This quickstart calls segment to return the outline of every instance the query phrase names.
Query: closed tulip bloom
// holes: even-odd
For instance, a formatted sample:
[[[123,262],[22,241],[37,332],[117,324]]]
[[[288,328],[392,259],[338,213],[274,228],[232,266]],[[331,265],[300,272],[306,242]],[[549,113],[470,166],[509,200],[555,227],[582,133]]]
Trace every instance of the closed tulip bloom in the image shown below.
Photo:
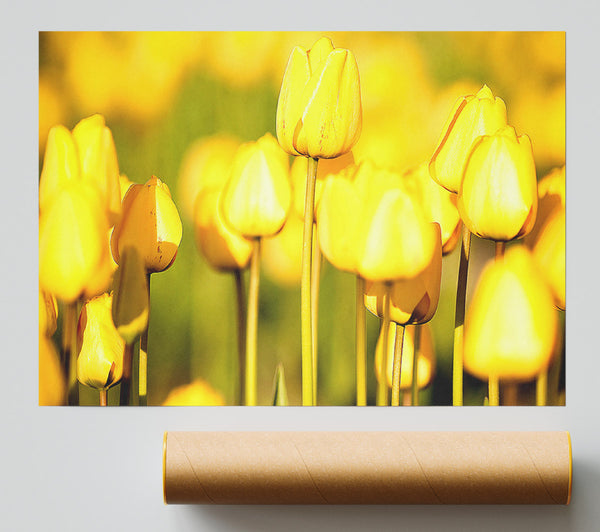
[[[301,281],[301,262],[303,235],[303,224],[300,218],[291,215],[287,220],[281,232],[271,238],[265,239],[262,251],[262,266],[265,274],[273,281],[284,286],[290,286],[299,285]]]
[[[50,199],[54,194],[62,189],[68,182],[80,179],[80,171],[78,151],[72,136],[68,129],[59,125],[51,128],[48,135],[42,170],[39,185],[39,197],[40,211],[44,211]]]
[[[439,225],[433,222],[429,227],[436,236],[436,243],[435,250],[430,262],[423,271],[414,278],[394,281],[391,286],[390,293],[390,320],[400,325],[415,324],[427,323],[434,315],[438,304],[440,291],[442,262],[442,251]],[[366,308],[376,316],[383,318],[384,308],[384,296],[386,292],[385,284],[381,282],[366,281],[364,299]]]
[[[319,161],[315,185],[314,221],[316,222],[316,216],[325,179],[329,175],[335,175],[345,168],[354,164],[354,157],[352,152],[347,152],[339,157],[332,159],[324,159]],[[290,172],[293,194],[293,209],[295,213],[300,219],[304,219],[305,198],[308,161],[307,157],[296,157],[292,165]]]
[[[427,162],[406,171],[402,176],[403,182],[409,186],[416,199],[422,206],[427,218],[432,222],[436,222],[440,225],[442,246],[442,251],[444,255],[448,254],[453,251],[460,237],[462,224],[457,207],[457,196],[436,184],[430,177]]]
[[[80,162],[81,178],[96,187],[105,206],[112,226],[117,219],[121,210],[121,202],[118,164],[116,150],[111,131],[105,124],[104,116],[97,114],[80,121],[73,130],[72,135],[78,150]]]
[[[268,133],[256,141],[244,144],[238,150],[233,161],[230,175],[221,197],[221,212],[225,221],[233,229],[247,238],[270,236],[278,233],[282,228],[289,212],[291,201],[291,187],[289,179],[289,171],[288,158],[272,135]]]
[[[462,219],[471,232],[481,237],[499,241],[508,241],[522,237],[529,233],[535,224],[537,209],[537,183],[535,166],[530,139],[525,135],[517,137],[515,130],[509,125],[492,135],[480,137],[474,144],[466,166],[463,180],[458,197],[458,209]]]
[[[129,246],[122,251],[121,262],[115,274],[112,307],[112,319],[117,331],[127,344],[132,345],[147,328],[149,315],[149,302],[148,285],[144,261],[135,247]]]
[[[209,383],[202,379],[196,379],[191,383],[177,387],[170,391],[167,397],[163,403],[163,406],[222,406],[226,404],[225,400],[221,393],[214,389]]]
[[[323,37],[316,42],[309,51],[297,46],[292,52],[283,79],[278,102],[276,122],[277,136],[282,148],[291,155],[302,155],[314,158],[335,158],[351,150],[361,134],[362,116],[359,74],[355,57],[350,51],[343,49],[335,49],[330,39]]]
[[[40,406],[54,406],[66,404],[66,385],[57,350],[56,349],[51,339],[41,334],[39,340],[39,376],[38,387],[39,393],[38,400]]]
[[[126,175],[120,175],[119,178],[120,193],[121,201],[122,202],[126,194],[129,189],[134,183],[130,181]]]
[[[200,191],[197,197],[194,216],[194,221],[196,241],[199,250],[213,268],[224,271],[243,269],[248,265],[252,251],[252,242],[235,231],[224,222],[219,209],[220,190],[207,187]]]
[[[136,184],[130,187],[123,201],[122,216],[115,226],[111,240],[111,249],[115,261],[120,265],[120,256],[125,247],[134,246],[144,261],[146,269],[149,273],[159,272],[169,268],[175,259],[182,236],[182,224],[176,207],[172,200],[168,186],[159,179],[154,176],[144,184]]]
[[[39,293],[39,332],[40,336],[44,336],[51,337],[57,329],[57,322],[58,308],[56,299],[53,295],[43,291],[40,288]]]
[[[420,390],[426,388],[431,382],[435,374],[436,361],[432,334],[430,324],[422,325],[418,354],[417,371],[417,385]],[[407,327],[404,333],[400,377],[400,389],[405,391],[411,389],[412,383],[414,349],[416,327]],[[386,378],[388,388],[392,386],[393,364],[397,327],[395,323],[391,323],[388,338],[388,350]],[[380,335],[376,346],[375,357],[375,372],[377,380],[381,380],[383,360],[383,335]]]
[[[324,255],[337,268],[359,274],[363,278],[374,281],[390,281],[402,278],[411,278],[422,272],[432,259],[437,237],[430,228],[420,207],[400,185],[399,176],[391,172],[379,169],[367,161],[357,166],[351,167],[327,179],[318,212],[319,241]]]
[[[205,187],[222,189],[226,182],[229,175],[231,164],[240,143],[237,139],[228,135],[219,134],[195,141],[186,152],[180,169],[177,190],[178,203],[185,218],[192,220],[194,216],[195,202],[198,195]]]
[[[503,260],[488,264],[481,275],[466,316],[464,348],[464,366],[467,371],[484,381],[491,377],[508,381],[528,381],[533,379],[542,371],[546,369],[552,357],[557,331],[557,321],[551,294],[531,253],[524,246],[516,246],[508,250]]]
[[[39,279],[41,288],[66,302],[73,302],[85,293],[89,286],[95,282],[95,278],[108,253],[106,238],[109,229],[104,210],[97,197],[95,190],[80,182],[72,182],[61,189],[41,215],[39,223]]]
[[[112,305],[112,295],[106,293],[88,301],[83,308],[78,322],[78,342],[80,349],[77,361],[77,376],[80,383],[99,390],[105,390],[118,383],[122,377],[123,367],[123,355],[125,343],[117,331],[113,323],[111,311]]]
[[[436,182],[451,192],[457,193],[460,188],[466,162],[473,143],[479,136],[493,134],[499,129],[506,125],[506,106],[503,100],[498,97],[494,97],[490,89],[485,84],[476,95],[470,95],[458,99],[443,129],[437,146],[429,164],[430,175]]]

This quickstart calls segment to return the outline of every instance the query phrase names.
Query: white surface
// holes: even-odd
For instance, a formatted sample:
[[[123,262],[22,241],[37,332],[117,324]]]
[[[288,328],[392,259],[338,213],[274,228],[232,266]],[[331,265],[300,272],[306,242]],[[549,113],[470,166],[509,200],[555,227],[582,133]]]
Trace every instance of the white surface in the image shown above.
[[[598,421],[600,365],[598,343],[598,220],[600,191],[598,162],[600,118],[598,91],[598,12],[583,2],[571,2],[569,9],[560,2],[499,2],[494,5],[464,1],[411,3],[405,8],[394,2],[370,2],[368,12],[355,10],[358,2],[336,2],[341,7],[323,12],[323,2],[284,2],[258,10],[256,1],[231,7],[222,2],[216,12],[196,1],[187,7],[179,3],[107,1],[93,4],[53,2],[41,5],[25,2],[2,9],[1,56],[2,126],[0,130],[2,181],[0,200],[2,250],[0,322],[2,328],[0,398],[3,413],[0,529],[10,531],[130,530],[134,531],[321,530],[376,530],[591,531],[600,529],[600,443]],[[37,407],[37,338],[35,332],[37,297],[37,31],[41,29],[244,29],[258,29],[538,29],[567,30],[568,164],[568,224],[567,407],[561,408],[422,408],[418,409],[294,408],[152,408],[148,409],[46,408]],[[571,430],[574,455],[573,499],[570,507],[205,507],[163,506],[161,454],[163,430]]]

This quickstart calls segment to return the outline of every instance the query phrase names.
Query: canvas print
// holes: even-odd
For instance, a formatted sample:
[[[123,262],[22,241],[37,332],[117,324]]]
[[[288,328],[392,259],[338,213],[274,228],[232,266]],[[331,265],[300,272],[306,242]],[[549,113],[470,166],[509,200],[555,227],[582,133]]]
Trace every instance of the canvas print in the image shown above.
[[[349,32],[40,32],[39,40],[39,405],[124,406],[168,405],[302,405],[413,406],[436,405],[565,405],[565,237],[566,203],[565,118],[565,32]]]

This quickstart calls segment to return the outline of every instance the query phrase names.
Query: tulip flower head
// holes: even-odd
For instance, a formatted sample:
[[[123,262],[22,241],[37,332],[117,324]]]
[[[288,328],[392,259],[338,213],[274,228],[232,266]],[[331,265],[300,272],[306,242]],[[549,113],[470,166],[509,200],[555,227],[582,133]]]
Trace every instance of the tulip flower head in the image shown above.
[[[247,268],[252,252],[252,242],[235,231],[224,222],[219,207],[221,190],[204,187],[197,196],[194,217],[196,242],[199,250],[213,268],[223,271],[242,269]]]
[[[233,161],[230,175],[221,197],[221,213],[226,224],[245,237],[254,238],[275,235],[282,229],[291,206],[291,187],[289,177],[288,158],[272,135],[268,133],[256,141],[244,144],[237,151]]]
[[[83,384],[99,390],[107,389],[119,382],[122,376],[123,368],[123,355],[125,343],[115,328],[113,323],[111,311],[112,303],[112,295],[106,293],[87,302],[82,310],[78,325],[78,344],[80,348],[77,364],[77,372],[78,380]]]
[[[430,262],[423,271],[413,278],[394,281],[391,286],[390,293],[390,320],[400,325],[415,324],[421,324],[429,321],[434,316],[439,300],[441,280],[442,258],[442,250],[439,225],[431,222],[430,227],[432,232],[436,235],[436,246]],[[366,281],[364,299],[366,308],[375,315],[383,319],[384,309],[384,297],[387,291],[384,283],[380,282]]]
[[[44,336],[51,337],[57,329],[57,322],[58,308],[56,299],[53,295],[43,291],[40,288],[39,293],[39,332],[40,336]]]
[[[111,248],[114,260],[120,265],[120,255],[127,246],[134,246],[144,261],[146,269],[149,273],[164,271],[174,262],[182,236],[182,224],[176,207],[172,200],[168,186],[159,179],[154,176],[143,185],[137,184],[130,187],[123,201],[123,211],[120,219],[115,226],[111,240]]]
[[[207,382],[201,379],[196,379],[191,383],[177,387],[170,391],[167,397],[163,403],[163,406],[222,406],[226,404],[222,394],[216,390]]]
[[[488,264],[481,275],[466,316],[464,348],[464,366],[467,371],[485,381],[492,375],[500,380],[515,381],[530,381],[547,368],[552,357],[557,331],[557,321],[551,294],[530,252],[523,246],[514,246],[505,253],[504,260]]]
[[[431,382],[435,374],[436,362],[433,339],[430,324],[422,325],[418,351],[417,374],[417,385],[419,390],[426,388]],[[413,365],[416,327],[406,327],[404,334],[400,376],[400,390],[411,390],[412,383]],[[397,330],[397,325],[391,322],[388,338],[388,350],[386,375],[387,387],[392,388],[393,365]],[[383,335],[380,335],[376,346],[375,357],[375,372],[378,382],[382,377],[383,353]]]
[[[409,187],[417,200],[423,207],[427,217],[431,222],[436,222],[440,225],[442,244],[442,251],[444,255],[449,254],[455,247],[460,237],[462,224],[457,207],[457,196],[436,184],[430,177],[427,162],[410,169],[402,174],[403,183]]]
[[[39,340],[39,382],[38,380],[39,394],[38,401],[40,406],[53,406],[65,404],[66,398],[66,385],[57,350],[56,349],[51,339],[41,334]]]
[[[53,199],[41,214],[39,225],[39,279],[41,288],[66,302],[73,302],[86,293],[91,285],[96,283],[96,276],[103,263],[107,260],[109,251],[105,242],[109,229],[104,210],[98,198],[95,190],[85,183],[73,180],[54,195]]]
[[[360,135],[362,124],[362,114],[359,73],[355,58],[351,51],[343,49],[335,49],[330,39],[323,37],[316,42],[311,49],[307,50],[297,46],[291,53],[283,79],[278,103],[276,120],[277,136],[282,148],[291,155],[301,155],[314,158],[335,158],[351,150]]]
[[[530,232],[535,223],[537,210],[537,185],[535,165],[530,139],[525,135],[517,136],[512,126],[506,126],[494,134],[480,137],[474,144],[465,167],[464,177],[459,192],[457,206],[462,219],[471,232],[481,237],[499,241],[508,241],[522,237]]]
[[[374,281],[392,281],[397,279],[414,277],[424,270],[434,254],[436,239],[419,205],[401,188],[399,176],[392,172],[378,168],[366,160],[359,165],[347,168],[335,176],[329,176],[326,181],[318,212],[318,231],[321,248],[327,259],[337,268],[355,273],[366,279]]]
[[[494,97],[490,89],[485,84],[476,95],[470,95],[458,99],[443,129],[437,146],[429,164],[429,171],[432,178],[439,184],[451,192],[457,193],[460,187],[467,158],[470,152],[473,143],[480,135],[489,135],[506,125],[506,106],[503,100],[498,97]]]

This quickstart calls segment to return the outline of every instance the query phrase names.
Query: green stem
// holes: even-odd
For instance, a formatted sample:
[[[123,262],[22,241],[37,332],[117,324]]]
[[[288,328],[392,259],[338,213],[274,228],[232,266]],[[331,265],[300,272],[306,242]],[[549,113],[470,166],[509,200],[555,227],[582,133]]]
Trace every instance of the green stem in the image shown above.
[[[133,359],[133,344],[126,344],[124,349],[123,360],[123,373],[121,379],[119,405],[122,406],[126,406],[130,404],[130,397],[131,383]]]
[[[64,352],[65,372],[67,380],[68,406],[79,405],[79,386],[77,378],[77,359],[78,355],[77,348],[77,325],[79,313],[79,301],[77,300],[67,305],[66,310],[65,323],[63,326],[63,346]]]
[[[318,315],[319,293],[320,281],[321,259],[321,254],[318,239],[316,224],[313,223],[313,249],[311,279],[311,304],[312,348],[313,393],[312,402],[317,405],[317,395],[318,357],[317,353],[318,345]]]
[[[312,249],[315,187],[318,159],[309,158],[308,163],[305,198],[302,258],[301,293],[301,326],[302,348],[302,404],[309,407],[314,404],[313,397],[314,393],[313,374],[313,335],[312,331],[313,325],[311,299],[312,301]]]
[[[239,376],[238,391],[238,399],[236,403],[243,404],[245,393],[245,376],[246,372],[245,365],[246,325],[245,300],[243,277],[241,269],[236,269],[234,272],[236,291],[237,313],[237,341],[238,363]]]
[[[389,283],[385,283],[385,288],[383,296],[383,305],[384,307],[381,333],[382,347],[382,364],[377,389],[377,406],[387,406],[388,402],[388,391],[387,378],[388,356],[389,333],[390,323],[390,296],[391,288]]]
[[[140,337],[139,352],[139,373],[138,371],[139,379],[138,383],[139,397],[139,406],[147,406],[147,370],[148,348],[148,335],[150,319],[150,313],[148,319],[148,325]],[[147,273],[148,300],[150,303],[150,288],[151,274]]]
[[[257,338],[258,316],[259,289],[260,277],[260,256],[261,238],[254,238],[250,267],[250,274],[248,296],[248,307],[246,329],[245,397],[245,406],[255,406],[257,403]]]
[[[463,406],[463,344],[465,307],[469,257],[470,253],[471,237],[471,233],[467,227],[463,224],[461,253],[457,286],[457,291],[455,313],[454,345],[453,354],[453,406]]]
[[[393,359],[392,386],[392,397],[391,402],[392,406],[399,406],[400,402],[401,367],[404,342],[405,326],[397,324]],[[389,300],[389,293],[388,298]]]
[[[547,402],[548,371],[547,368],[538,375],[536,382],[536,406],[546,406]]]
[[[356,388],[356,402],[357,406],[366,406],[367,402],[367,387],[366,374],[367,370],[366,349],[366,317],[364,301],[364,295],[365,283],[364,279],[357,275],[356,280]]]
[[[499,381],[498,377],[494,375],[490,375],[489,380],[489,406],[499,406]]]
[[[414,406],[418,406],[418,393],[419,389],[418,384],[418,364],[420,347],[421,339],[421,325],[416,324],[414,332],[413,359],[412,373],[411,390],[411,404]]]
[[[100,406],[107,406],[108,402],[107,393],[107,389],[102,389],[99,391],[100,395],[99,402]]]

